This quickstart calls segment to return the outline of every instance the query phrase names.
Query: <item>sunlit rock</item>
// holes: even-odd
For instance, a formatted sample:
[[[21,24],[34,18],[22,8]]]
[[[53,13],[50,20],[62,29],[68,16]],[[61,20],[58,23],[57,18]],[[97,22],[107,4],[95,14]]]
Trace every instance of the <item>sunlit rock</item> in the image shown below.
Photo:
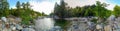
[[[108,25],[104,27],[104,30],[107,31],[112,31],[112,27],[109,25]]]
[[[110,25],[114,23],[115,19],[115,17],[116,16],[112,15],[107,19]]]
[[[97,30],[102,29],[102,26],[100,25],[96,25],[96,29],[99,29]]]
[[[7,22],[7,18],[5,17],[1,17],[1,21],[2,20],[5,22]]]
[[[16,27],[14,25],[10,25],[10,27],[12,30],[16,30]]]
[[[24,28],[18,24],[16,24],[16,29],[21,30]]]
[[[115,15],[111,15],[108,19],[110,21],[115,21]]]
[[[10,24],[18,24],[23,20],[19,17],[16,17],[11,15],[6,18],[8,19]]]

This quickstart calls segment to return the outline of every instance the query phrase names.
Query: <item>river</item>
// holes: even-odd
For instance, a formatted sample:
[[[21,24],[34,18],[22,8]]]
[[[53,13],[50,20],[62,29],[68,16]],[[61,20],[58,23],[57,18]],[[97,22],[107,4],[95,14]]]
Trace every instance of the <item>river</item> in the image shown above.
[[[54,26],[54,20],[51,18],[39,18],[35,20],[35,27],[36,31],[47,31],[53,28]]]

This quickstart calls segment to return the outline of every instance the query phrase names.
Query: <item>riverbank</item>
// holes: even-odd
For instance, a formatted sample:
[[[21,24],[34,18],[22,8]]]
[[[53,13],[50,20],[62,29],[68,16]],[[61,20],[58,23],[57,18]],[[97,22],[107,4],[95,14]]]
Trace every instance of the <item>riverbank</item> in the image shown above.
[[[28,25],[22,24],[21,21],[22,23],[22,19],[18,17],[12,16],[9,16],[5,17],[1,17],[0,22],[0,31],[22,31],[26,30],[26,31],[30,29],[30,30],[34,30],[35,31],[34,26],[34,24]]]

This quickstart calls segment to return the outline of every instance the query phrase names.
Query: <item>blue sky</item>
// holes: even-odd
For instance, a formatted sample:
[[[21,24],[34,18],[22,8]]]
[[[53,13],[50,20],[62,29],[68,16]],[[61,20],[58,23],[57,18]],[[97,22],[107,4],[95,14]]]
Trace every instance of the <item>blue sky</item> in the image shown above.
[[[15,8],[16,2],[19,1],[22,3],[25,2],[29,2],[32,7],[31,8],[36,11],[40,12],[44,12],[46,14],[51,14],[49,13],[53,12],[54,6],[56,1],[58,3],[61,1],[59,0],[8,0],[9,4],[10,4],[10,8]],[[106,6],[107,9],[113,10],[114,6],[116,5],[120,5],[120,1],[119,3],[120,0],[65,0],[66,4],[67,2],[69,6],[74,7],[78,6],[91,5],[96,3],[96,1],[104,2],[110,4],[107,8]],[[78,5],[78,3],[79,3],[79,4]]]
[[[32,1],[30,0],[8,0],[9,4],[10,4],[10,8],[14,7],[15,6],[17,1],[20,1],[22,3]],[[53,1],[49,0],[45,0],[47,1],[52,2],[56,2],[58,0],[53,0],[55,1],[51,0]],[[40,2],[45,1],[43,0],[36,0],[34,1]]]
[[[120,5],[120,0],[107,0],[107,2],[114,4]]]
[[[8,0],[10,7],[11,8],[16,8],[15,5],[16,7],[16,2],[19,1],[21,2],[19,3],[29,2],[32,7],[31,7],[34,11],[43,12],[46,14],[51,14],[49,13],[53,12],[55,2],[59,2],[59,0]]]
[[[11,8],[15,6],[17,1],[20,1],[21,3],[25,2],[29,2],[29,0],[8,0],[10,7]]]

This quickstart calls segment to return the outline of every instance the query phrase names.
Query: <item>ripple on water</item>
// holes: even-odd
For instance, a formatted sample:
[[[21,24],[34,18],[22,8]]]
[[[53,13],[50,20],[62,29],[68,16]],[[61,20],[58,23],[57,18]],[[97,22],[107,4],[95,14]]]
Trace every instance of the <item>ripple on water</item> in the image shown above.
[[[42,18],[35,20],[35,27],[37,31],[49,30],[50,29],[54,27],[54,23],[53,19],[49,18]]]

